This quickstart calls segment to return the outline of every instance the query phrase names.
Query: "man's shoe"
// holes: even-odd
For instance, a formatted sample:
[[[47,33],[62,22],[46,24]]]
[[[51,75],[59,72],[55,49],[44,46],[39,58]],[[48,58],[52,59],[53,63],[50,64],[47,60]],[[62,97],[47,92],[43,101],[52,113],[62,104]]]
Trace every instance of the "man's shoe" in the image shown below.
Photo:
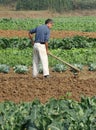
[[[54,76],[49,75],[45,75],[44,78],[52,78]]]
[[[50,78],[50,75],[45,75],[44,78]]]

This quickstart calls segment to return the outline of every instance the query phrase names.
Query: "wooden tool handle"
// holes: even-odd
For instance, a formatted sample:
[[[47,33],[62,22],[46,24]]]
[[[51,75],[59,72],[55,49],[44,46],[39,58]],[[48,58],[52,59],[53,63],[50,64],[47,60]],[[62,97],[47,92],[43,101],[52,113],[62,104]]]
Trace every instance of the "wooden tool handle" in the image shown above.
[[[79,72],[80,70],[74,66],[68,63],[57,57],[50,53],[47,54],[58,60],[67,65],[75,70]]]

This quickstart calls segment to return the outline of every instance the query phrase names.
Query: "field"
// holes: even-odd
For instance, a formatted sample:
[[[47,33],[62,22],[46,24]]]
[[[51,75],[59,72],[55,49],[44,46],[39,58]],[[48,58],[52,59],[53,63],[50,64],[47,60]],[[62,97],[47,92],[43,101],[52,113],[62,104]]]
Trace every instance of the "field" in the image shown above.
[[[72,16],[68,17],[61,17],[53,18],[55,26],[53,26],[53,30],[67,30],[65,31],[69,30],[86,32],[96,32],[96,18],[93,16],[86,16],[82,17],[81,15],[81,17],[79,16],[75,17],[77,16]],[[38,26],[39,25],[44,24],[45,18],[40,19],[42,18],[33,19],[31,18],[32,19],[28,18],[22,19],[2,18],[0,21],[0,29],[6,30],[10,29],[11,30],[29,30]]]
[[[29,12],[29,15],[23,12],[15,12],[15,14],[9,11],[7,15],[5,10],[5,12],[0,12],[0,68],[0,103],[0,130],[35,130],[83,130],[96,130],[96,67],[96,20],[95,16],[82,16],[88,14],[86,12],[82,15],[73,16],[69,17],[62,15],[55,14],[56,16],[47,12],[42,11],[42,15],[40,17],[40,12]],[[44,78],[41,72],[36,80],[32,76],[32,46],[28,37],[28,30],[38,25],[43,23],[43,22],[47,16],[51,17],[53,16],[55,23],[51,33],[51,39],[49,43],[49,48],[51,53],[59,57],[65,61],[79,68],[80,72],[78,73],[49,56],[49,65],[51,77],[47,79]],[[19,68],[15,65],[22,65],[20,68],[24,70],[15,71],[16,67]],[[29,71],[25,72],[23,67],[27,68]],[[86,96],[84,97],[81,100],[81,96]],[[60,67],[56,68],[56,65]],[[40,101],[36,100],[34,99],[39,99]],[[20,15],[17,17],[18,13]],[[22,17],[24,19],[19,19]],[[55,71],[53,72],[54,67]],[[54,98],[56,99],[49,99]],[[67,15],[70,16],[70,14]]]
[[[50,73],[51,71],[52,78],[48,79],[45,79],[41,76],[43,75],[39,75],[38,79],[33,79],[32,76],[31,67],[28,74],[17,74],[12,71],[14,70],[11,70],[9,74],[0,74],[0,89],[3,91],[0,91],[0,101],[9,100],[17,102],[24,101],[31,101],[35,99],[36,98],[40,99],[44,104],[49,98],[53,97],[58,98],[66,96],[66,92],[67,94],[68,92],[72,95],[68,98],[72,98],[76,100],[80,101],[81,95],[92,96],[94,96],[96,93],[96,72],[92,72],[88,71],[87,66],[84,70],[79,73],[77,77],[75,76],[74,75],[72,72],[68,71],[62,73],[52,72],[50,67]]]
[[[51,38],[57,38],[72,37],[77,35],[91,37],[92,38],[96,38],[96,32],[82,32],[78,31],[80,32],[76,31],[68,31],[60,30],[62,31],[55,30],[57,31],[52,30],[51,34]],[[28,37],[28,31],[23,30],[19,31],[21,30],[17,31],[19,30],[0,30],[0,36],[3,37],[10,37],[8,38],[13,37],[22,37],[20,38],[24,37]]]
[[[16,14],[20,14],[20,18],[22,13],[27,14],[23,12],[13,12],[9,11],[7,12],[1,11],[0,14],[1,14],[0,25],[0,34],[1,38],[4,37],[8,39],[13,37],[13,40],[12,40],[8,43],[8,40],[0,40],[2,44],[7,42],[7,44],[11,44],[13,42],[17,44],[17,41],[19,41],[19,45],[22,49],[22,46],[24,49],[23,43],[24,45],[26,44],[28,40],[26,41],[21,41],[20,39],[18,40],[19,36],[21,38],[28,38],[28,29],[29,29],[38,25],[38,24],[42,24],[45,19],[47,16],[49,13],[49,17],[53,17],[51,16],[54,15],[47,12],[43,12],[42,10],[42,15],[46,16],[41,19],[41,15],[38,19],[38,15],[41,13],[39,12],[31,12],[27,13],[32,17],[27,17],[25,14],[23,18],[24,19],[16,18]],[[94,40],[94,45],[96,44],[96,40],[94,38],[96,38],[96,31],[95,27],[96,23],[96,18],[93,16],[80,16],[79,14],[76,16],[66,17],[65,14],[63,19],[63,14],[59,17],[57,13],[56,16],[53,16],[54,18],[55,24],[51,33],[51,39],[57,39],[54,43],[54,40],[50,43],[54,44],[56,42],[57,46],[59,44],[58,43],[63,41],[59,41],[58,42],[58,38],[60,38],[73,37],[77,35],[80,36],[84,36],[88,37],[93,38],[92,44]],[[91,93],[90,88],[88,94],[88,95],[91,96],[96,92],[95,88],[96,84],[95,79],[96,79],[95,72],[88,72],[84,70],[83,70],[79,73],[80,77],[75,79],[73,74],[71,74],[71,78],[69,72],[63,73],[56,73],[56,77],[55,77],[53,72],[51,72],[53,76],[52,81],[50,80],[46,81],[46,86],[41,85],[41,90],[42,92],[44,88],[45,87],[50,90],[45,91],[48,92],[47,96],[50,97],[54,96],[54,91],[58,91],[56,92],[59,94],[55,94],[55,98],[58,95],[57,97],[64,95],[68,91],[72,91],[72,98],[76,96],[76,100],[81,98],[80,97],[79,93],[82,93],[82,90],[80,92],[80,89],[78,92],[78,87],[76,91],[74,91],[75,87],[79,85],[79,89],[81,88],[81,89],[83,88],[84,84],[87,88],[89,86],[93,88],[94,88]],[[76,63],[80,63],[84,65],[84,66],[88,66],[89,63],[92,63],[96,61],[95,55],[95,50],[94,46],[90,48],[90,44],[89,43],[89,48],[85,46],[85,49],[81,47],[80,48],[82,49],[68,50],[58,50],[57,48],[53,48],[56,50],[51,50],[53,54],[54,54],[60,57],[64,60],[72,64]],[[32,66],[32,64],[31,57],[32,53],[31,49],[19,50],[14,48],[12,49],[7,48],[9,49],[2,50],[1,48],[0,53],[1,57],[0,58],[0,63],[3,64],[7,64],[12,67],[16,65],[17,64],[23,64],[28,66]],[[0,82],[1,86],[2,84],[7,87],[8,91],[10,91],[10,87],[8,86],[20,87],[21,85],[20,83],[21,81],[20,75],[17,76],[14,72],[10,72],[9,74],[0,74],[2,81]],[[31,88],[31,82],[35,83],[35,89],[36,96],[32,94],[32,95],[28,94],[30,98],[27,98],[27,101],[32,99],[38,97],[38,83],[40,79],[40,81],[42,85],[42,76],[41,76],[39,80],[37,80],[32,79],[31,70],[28,74],[24,75],[21,76],[22,78],[22,83],[23,85],[23,78],[28,77],[28,82],[26,79],[25,87],[28,88],[28,83],[30,83],[30,87],[31,91],[34,91],[33,86]],[[6,99],[15,101],[15,99],[19,102],[20,101],[24,100],[26,96],[25,95],[21,98],[20,99],[17,94],[17,98],[13,98],[13,97],[12,94],[8,94],[12,96],[12,97],[8,96],[6,98],[7,90],[5,93],[5,90],[1,99],[0,98],[1,101]],[[49,60],[50,68],[59,62],[49,57]],[[79,38],[77,37],[76,45],[81,40],[83,40],[81,42],[85,44],[85,39]],[[64,87],[61,89],[54,87],[54,86],[58,86],[59,82],[63,83],[58,87]],[[75,41],[70,41],[70,38],[69,39],[65,40],[67,44]],[[39,95],[40,99],[42,99],[43,95],[40,91]],[[55,89],[51,92],[53,92],[53,94],[49,92],[52,89],[47,86],[49,86]],[[20,93],[22,91],[20,90],[16,90],[16,93]],[[72,83],[68,83],[68,79],[70,79]],[[57,78],[57,85],[56,84],[54,80]],[[83,90],[83,92],[86,95],[87,92]],[[17,83],[15,80],[19,79],[18,80],[20,79]],[[86,10],[84,15],[87,15]],[[27,92],[23,91],[24,95]],[[73,93],[78,93],[77,96]],[[90,73],[90,75],[88,78],[88,73]],[[5,83],[4,77],[7,81]],[[12,85],[16,83],[15,82],[18,84],[16,85]],[[82,75],[83,72],[86,75]],[[20,42],[22,43],[21,46],[20,46]],[[70,89],[65,89],[68,87]],[[70,13],[67,15],[70,16]],[[31,19],[35,17],[35,19]],[[13,77],[13,75],[15,76],[17,77]],[[63,77],[65,77],[64,79],[63,81]],[[78,85],[76,84],[78,81]],[[14,89],[11,91],[15,91]],[[45,101],[48,99],[47,97]],[[87,14],[92,14],[90,13],[92,12],[89,13]],[[13,78],[9,77],[12,76]],[[64,89],[64,91],[61,90]],[[52,44],[51,47],[53,46]],[[65,80],[66,77],[66,82]],[[8,80],[11,79],[10,81]]]

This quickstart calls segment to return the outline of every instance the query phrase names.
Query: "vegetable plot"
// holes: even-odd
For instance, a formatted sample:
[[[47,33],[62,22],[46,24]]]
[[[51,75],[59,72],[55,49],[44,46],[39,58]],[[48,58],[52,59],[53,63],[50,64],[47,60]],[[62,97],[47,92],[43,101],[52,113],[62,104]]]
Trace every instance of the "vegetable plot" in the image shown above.
[[[8,73],[10,71],[10,67],[8,65],[4,64],[0,64],[0,73]]]
[[[58,49],[58,48],[62,49],[66,49],[81,48],[96,48],[96,38],[91,38],[80,36],[76,36],[72,37],[69,37],[61,39],[51,39],[49,42],[49,48],[52,49]],[[20,38],[16,37],[18,38],[0,38],[0,49],[13,48],[17,48],[21,50],[30,47],[28,48],[32,48],[32,46],[31,42],[29,38]]]
[[[96,97],[89,98],[87,97],[82,97],[81,100],[81,102],[77,102],[72,100],[65,99],[61,99],[55,100],[57,99],[51,99],[45,104],[40,103],[40,101],[39,100],[35,100],[32,102],[28,103],[24,103],[16,104],[12,102],[6,102],[0,103],[0,130],[96,130]]]
[[[13,67],[15,73],[20,73],[18,74],[22,73],[23,74],[28,72],[28,70],[27,66],[21,65],[15,65],[17,66]]]
[[[53,30],[76,30],[81,31],[92,32],[96,32],[96,17],[92,16],[86,16],[82,17],[76,16],[78,17],[74,16],[75,17],[71,16],[73,17],[58,17],[53,19],[55,24],[55,26],[53,26]],[[36,26],[43,24],[45,20],[46,19],[41,18],[37,19],[28,18],[22,19],[3,18],[1,19],[0,20],[0,29],[5,30],[11,29],[12,30],[30,30],[31,28],[38,27]]]
[[[61,64],[57,64],[53,67],[53,71],[59,72],[63,72],[67,70],[67,67],[65,65]]]
[[[89,66],[89,71],[96,71],[96,63],[91,63]]]

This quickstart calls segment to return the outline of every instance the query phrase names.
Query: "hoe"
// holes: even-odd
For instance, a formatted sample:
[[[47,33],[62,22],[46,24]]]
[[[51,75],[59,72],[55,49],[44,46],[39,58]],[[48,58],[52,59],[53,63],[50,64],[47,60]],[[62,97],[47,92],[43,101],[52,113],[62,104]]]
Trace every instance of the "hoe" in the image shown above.
[[[80,72],[80,70],[74,66],[68,63],[57,57],[50,53],[48,53],[50,56],[60,61],[70,67],[74,69],[75,71]]]

